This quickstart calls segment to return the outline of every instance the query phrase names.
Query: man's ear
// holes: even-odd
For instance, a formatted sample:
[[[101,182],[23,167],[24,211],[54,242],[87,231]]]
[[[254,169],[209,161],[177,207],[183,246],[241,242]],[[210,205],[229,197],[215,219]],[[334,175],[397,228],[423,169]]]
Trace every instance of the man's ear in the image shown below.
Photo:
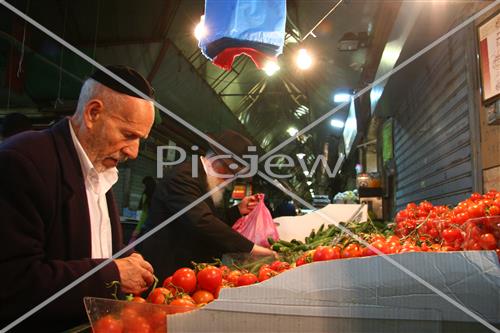
[[[103,105],[102,101],[95,99],[91,99],[85,106],[83,114],[84,121],[87,128],[91,129],[99,119],[103,110]]]

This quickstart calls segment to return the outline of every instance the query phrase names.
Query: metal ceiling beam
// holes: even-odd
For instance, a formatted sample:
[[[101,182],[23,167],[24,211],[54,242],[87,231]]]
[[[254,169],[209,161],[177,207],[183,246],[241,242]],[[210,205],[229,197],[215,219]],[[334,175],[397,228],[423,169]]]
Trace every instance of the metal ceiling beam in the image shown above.
[[[169,39],[167,39],[168,32],[173,22],[179,7],[180,1],[176,1],[173,5],[171,11],[168,5],[168,0],[165,3],[161,22],[158,27],[154,35],[159,35],[165,38],[163,42],[162,46],[150,71],[147,77],[150,82],[152,82],[158,71],[165,57],[165,55],[171,43]]]
[[[382,2],[377,11],[375,22],[370,45],[361,77],[361,86],[363,87],[367,84],[373,82],[386,44],[396,20],[401,6],[401,2]]]
[[[148,81],[152,82],[158,71],[164,59],[166,53],[170,45],[171,44],[169,39],[165,39],[153,65],[147,77]]]
[[[149,38],[143,38],[121,39],[114,39],[94,41],[89,40],[77,41],[73,42],[73,46],[74,45],[80,48],[81,47],[94,47],[94,45],[97,47],[110,47],[117,46],[134,45],[149,44],[156,43],[160,43],[164,41],[164,38],[160,37],[151,37]]]

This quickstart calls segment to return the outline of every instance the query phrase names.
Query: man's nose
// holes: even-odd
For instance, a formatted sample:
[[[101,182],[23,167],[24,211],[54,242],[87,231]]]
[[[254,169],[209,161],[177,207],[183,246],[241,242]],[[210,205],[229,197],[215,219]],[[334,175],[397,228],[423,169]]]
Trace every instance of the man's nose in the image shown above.
[[[122,152],[130,159],[136,159],[138,155],[139,148],[140,142],[139,144],[139,140],[134,141],[134,142],[122,149]]]

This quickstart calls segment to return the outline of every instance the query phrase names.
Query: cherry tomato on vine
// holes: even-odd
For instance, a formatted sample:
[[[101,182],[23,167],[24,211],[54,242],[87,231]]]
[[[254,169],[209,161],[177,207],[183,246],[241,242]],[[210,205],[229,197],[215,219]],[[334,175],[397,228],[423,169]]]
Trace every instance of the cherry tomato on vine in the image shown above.
[[[212,293],[215,293],[217,289],[221,286],[222,282],[222,272],[217,268],[213,266],[208,266],[197,273],[197,278],[199,287],[204,290],[208,291]]]
[[[98,320],[93,327],[93,332],[96,333],[122,333],[123,331],[123,324],[121,320],[117,319],[110,315],[106,315]]]
[[[196,289],[197,281],[195,272],[191,269],[187,268],[180,268],[173,274],[172,279],[172,284],[179,288],[181,288],[183,292],[187,293],[191,293]]]

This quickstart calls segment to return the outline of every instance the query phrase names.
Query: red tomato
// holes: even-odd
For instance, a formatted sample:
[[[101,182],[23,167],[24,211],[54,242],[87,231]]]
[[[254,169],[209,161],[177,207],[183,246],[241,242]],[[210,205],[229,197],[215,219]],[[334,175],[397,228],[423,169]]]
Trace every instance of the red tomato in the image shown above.
[[[196,303],[192,297],[190,295],[186,294],[183,294],[179,296],[175,299],[182,299],[190,302],[194,304]]]
[[[166,319],[167,313],[165,310],[161,309],[153,309],[151,313],[147,317],[149,323],[154,331],[154,333],[160,332],[162,328],[163,328],[166,333]]]
[[[399,252],[399,253],[412,252],[420,252],[421,250],[420,248],[414,245],[404,245]]]
[[[423,210],[427,212],[429,212],[433,209],[433,205],[429,202],[427,201],[423,201],[419,204],[418,208]]]
[[[485,208],[483,205],[475,204],[470,206],[469,206],[467,211],[470,218],[476,218],[485,216]]]
[[[372,242],[370,245],[375,248],[379,250],[381,252],[385,254],[388,254],[389,252],[389,248],[385,241],[383,240],[379,240]],[[367,256],[371,256],[376,255],[378,254],[369,248],[365,248],[367,249],[364,249],[364,255]]]
[[[493,216],[500,215],[500,207],[495,205],[493,205],[489,207],[489,216]]]
[[[376,242],[374,241],[380,240],[385,242],[386,240],[384,236],[380,234],[375,234],[371,236],[371,242]]]
[[[147,301],[154,304],[164,304],[168,303],[169,300],[173,298],[173,296],[171,292],[167,288],[159,287],[160,288],[156,288],[147,296]]]
[[[284,262],[277,260],[278,261],[274,261],[270,266],[271,269],[277,272],[281,272],[290,268],[290,264],[286,262]]]
[[[123,308],[120,314],[121,319],[125,328],[127,327],[138,318],[141,317],[141,316],[138,311],[136,306],[128,306],[124,308]]]
[[[204,290],[208,291],[212,293],[215,293],[217,289],[221,286],[222,282],[222,275],[221,271],[217,268],[213,266],[208,266],[197,273],[197,278],[199,287]]]
[[[497,241],[493,235],[494,234],[489,233],[485,233],[480,236],[478,242],[482,249],[489,250],[493,250],[497,248]]]
[[[471,200],[473,201],[477,201],[482,199],[482,198],[481,194],[474,192],[476,193],[472,193],[470,197]]]
[[[302,266],[302,265],[306,264],[305,258],[301,256],[301,257],[298,258],[295,263],[296,265],[296,267]]]
[[[187,268],[181,268],[174,273],[172,277],[172,284],[179,288],[181,288],[183,292],[188,293],[193,292],[196,288],[197,281],[195,272],[191,269]]]
[[[169,304],[176,307],[177,308],[171,308],[172,312],[175,313],[187,312],[192,310],[197,307],[194,303],[189,301],[185,299],[180,298],[174,300]]]
[[[223,279],[224,278],[226,278],[229,274],[231,271],[227,266],[223,265],[219,267],[220,272],[221,271]]]
[[[359,257],[361,254],[360,249],[358,244],[352,243],[351,243],[344,248],[341,255],[342,258],[348,258]]]
[[[211,292],[204,290],[199,290],[195,292],[192,297],[196,304],[206,304],[214,300],[214,296]]]
[[[398,237],[394,235],[387,237],[386,243],[390,244],[391,243],[395,243],[400,244],[400,240],[399,237]]]
[[[417,208],[417,205],[415,203],[411,202],[412,203],[408,203],[406,207],[407,210],[413,210]]]
[[[456,240],[462,237],[460,229],[456,228],[447,228],[442,231],[441,236],[445,242],[449,243],[453,243]]]
[[[313,261],[324,261],[336,259],[339,259],[341,255],[341,251],[339,247],[337,246],[333,247],[327,246],[318,246],[315,251],[313,255]]]
[[[128,321],[126,325],[124,327],[124,333],[151,333],[152,331],[151,326],[148,321],[147,319],[142,316],[138,316],[132,321],[133,320]]]
[[[237,286],[244,286],[254,284],[258,282],[258,280],[257,276],[251,273],[244,273],[246,274],[242,274],[238,279]]]
[[[110,315],[106,315],[98,320],[93,327],[93,332],[96,333],[122,333],[123,331],[123,324],[121,320],[117,319]]]
[[[146,300],[143,298],[139,296],[137,296],[133,297],[130,301],[132,302],[139,303],[146,303]]]
[[[162,286],[162,287],[166,288],[171,287],[172,279],[174,277],[170,276],[168,277],[163,281]]]
[[[258,281],[261,282],[270,278],[278,274],[277,272],[268,267],[263,266],[263,267],[260,268],[258,274]]]
[[[235,286],[237,285],[239,277],[243,274],[238,270],[234,270],[230,272],[227,277],[227,281]]]

